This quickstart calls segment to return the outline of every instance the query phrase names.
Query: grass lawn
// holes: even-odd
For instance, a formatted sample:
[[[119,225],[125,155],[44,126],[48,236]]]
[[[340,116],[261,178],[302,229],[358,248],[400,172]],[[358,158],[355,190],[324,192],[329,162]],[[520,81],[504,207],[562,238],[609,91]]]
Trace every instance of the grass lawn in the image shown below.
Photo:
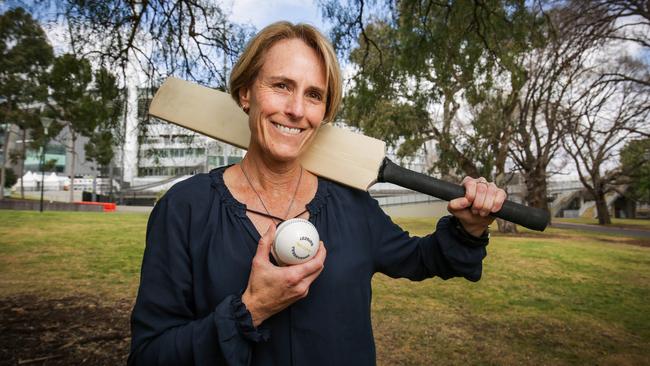
[[[492,236],[481,282],[473,283],[459,279],[444,281],[436,279],[416,283],[377,275],[373,281],[373,319],[379,365],[582,365],[591,364],[614,365],[650,365],[650,248],[634,245],[640,240],[567,230],[551,229],[541,234],[525,231],[519,236]],[[0,210],[0,294],[3,298],[24,294],[48,298],[77,295],[99,298],[104,303],[132,301],[137,288],[147,216],[142,214],[30,212]],[[416,235],[426,234],[433,226],[433,220],[399,218],[398,223]]]

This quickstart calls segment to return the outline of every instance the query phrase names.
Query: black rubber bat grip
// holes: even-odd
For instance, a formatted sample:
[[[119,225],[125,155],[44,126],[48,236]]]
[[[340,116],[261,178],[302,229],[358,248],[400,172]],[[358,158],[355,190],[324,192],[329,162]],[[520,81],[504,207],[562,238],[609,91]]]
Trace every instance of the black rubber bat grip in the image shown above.
[[[402,187],[430,195],[447,201],[464,196],[465,192],[464,187],[409,170],[393,163],[393,162],[386,158],[382,164],[378,177],[378,182],[387,182],[396,184]],[[547,211],[540,209],[526,206],[510,201],[505,201],[501,210],[491,215],[512,222],[533,230],[544,231],[550,220],[550,216]]]

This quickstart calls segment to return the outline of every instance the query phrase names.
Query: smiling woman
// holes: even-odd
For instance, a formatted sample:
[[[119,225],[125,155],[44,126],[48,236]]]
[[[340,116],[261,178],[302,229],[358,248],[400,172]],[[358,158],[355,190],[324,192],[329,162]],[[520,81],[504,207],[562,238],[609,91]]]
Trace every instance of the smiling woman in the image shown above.
[[[323,123],[333,120],[341,100],[341,75],[333,49],[321,33],[309,25],[278,22],[262,30],[247,47],[231,74],[231,95],[248,115],[251,136],[248,153],[240,164],[219,168],[177,184],[158,202],[150,217],[139,292],[132,318],[132,345],[129,364],[212,365],[374,365],[376,356],[370,317],[371,279],[375,272],[417,280],[438,276],[446,279],[459,275],[475,282],[480,278],[488,240],[486,228],[493,219],[488,213],[499,211],[506,194],[484,179],[464,179],[466,195],[450,202],[448,208],[453,215],[441,219],[434,234],[413,238],[390,220],[368,194],[315,176],[301,167],[300,160]],[[270,256],[277,224],[292,218],[301,218],[313,223],[321,240],[316,256],[306,262],[289,266],[279,266]]]

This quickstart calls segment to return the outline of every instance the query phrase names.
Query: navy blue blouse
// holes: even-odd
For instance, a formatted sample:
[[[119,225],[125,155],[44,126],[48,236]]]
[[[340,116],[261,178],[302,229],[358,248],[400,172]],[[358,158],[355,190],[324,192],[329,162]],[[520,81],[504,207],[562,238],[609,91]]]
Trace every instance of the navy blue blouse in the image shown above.
[[[327,249],[324,270],[311,285],[308,296],[266,320],[257,329],[252,326],[250,315],[241,302],[241,295],[247,284],[251,265],[260,235],[246,214],[246,207],[232,196],[223,180],[224,167],[205,174],[200,174],[175,185],[156,205],[149,218],[139,291],[132,315],[132,342],[129,365],[375,365],[375,349],[371,324],[371,278],[377,271],[395,278],[402,277],[417,281],[436,276],[446,279],[459,275],[476,282],[481,276],[482,260],[486,255],[485,244],[463,242],[452,218],[444,217],[438,223],[435,233],[422,238],[412,237],[391,221],[367,192],[356,190],[319,178],[316,196],[307,206],[310,217]]]

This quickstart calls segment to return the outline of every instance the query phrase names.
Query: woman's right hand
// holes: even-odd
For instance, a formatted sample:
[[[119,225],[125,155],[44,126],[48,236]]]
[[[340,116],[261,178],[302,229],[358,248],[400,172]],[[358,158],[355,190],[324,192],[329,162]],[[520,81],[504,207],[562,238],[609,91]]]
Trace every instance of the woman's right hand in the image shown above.
[[[322,242],[316,255],[310,260],[301,264],[284,267],[279,267],[270,262],[269,256],[275,233],[275,225],[271,225],[259,242],[256,254],[252,262],[252,267],[247,287],[242,297],[242,301],[251,314],[255,328],[269,317],[279,312],[296,301],[307,296],[311,284],[323,270],[326,250]]]

